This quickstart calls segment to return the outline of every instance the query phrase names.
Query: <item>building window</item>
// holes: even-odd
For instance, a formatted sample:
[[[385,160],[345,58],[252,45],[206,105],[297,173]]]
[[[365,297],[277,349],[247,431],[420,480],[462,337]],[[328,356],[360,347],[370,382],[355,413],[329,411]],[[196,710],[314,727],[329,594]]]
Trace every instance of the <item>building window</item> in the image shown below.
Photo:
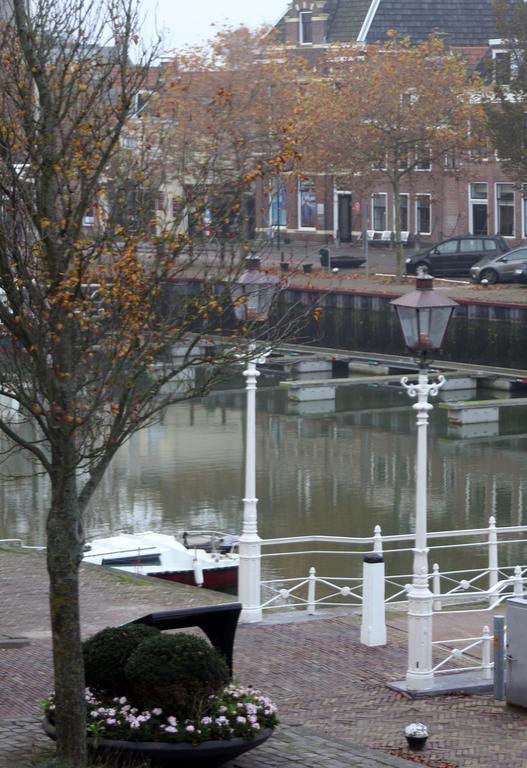
[[[419,171],[431,171],[431,153],[430,148],[426,147],[422,147],[420,148],[416,148],[415,153],[415,169]]]
[[[488,236],[488,190],[486,182],[478,182],[469,184],[469,219],[470,234]]]
[[[276,227],[285,228],[287,224],[286,195],[286,189],[281,179],[276,182],[275,188],[270,193],[269,198],[270,202],[269,215],[269,222],[271,227]]]
[[[499,85],[505,85],[510,83],[511,75],[511,55],[509,51],[501,50],[494,50],[492,53],[494,67],[493,68],[494,82]]]
[[[400,218],[400,228],[401,232],[405,232],[409,231],[409,197],[408,193],[401,193],[399,196],[400,204],[399,202]],[[394,230],[395,228],[395,207],[394,205]]]
[[[420,194],[416,196],[416,230],[417,234],[427,235],[431,234],[431,203],[430,194]]]
[[[509,183],[498,183],[496,186],[496,225],[497,233],[507,237],[514,237],[515,232],[514,213],[514,185]]]
[[[302,44],[310,44],[313,42],[312,27],[312,15],[311,11],[301,11],[299,14],[299,42]]]
[[[374,231],[387,231],[387,197],[386,193],[377,193],[372,195],[372,223]]]
[[[316,197],[313,183],[308,181],[299,181],[298,200],[298,218],[300,228],[314,229],[316,225]]]

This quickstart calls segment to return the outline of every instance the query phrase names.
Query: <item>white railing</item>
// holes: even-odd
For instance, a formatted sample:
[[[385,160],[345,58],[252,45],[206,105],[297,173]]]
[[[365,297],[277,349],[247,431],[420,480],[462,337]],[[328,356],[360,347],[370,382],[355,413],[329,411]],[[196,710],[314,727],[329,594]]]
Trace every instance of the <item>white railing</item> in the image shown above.
[[[434,594],[434,611],[441,611],[444,599],[454,599],[461,604],[494,599],[494,588],[505,579],[507,589],[514,587],[514,578],[517,583],[512,593],[518,594],[527,572],[527,565],[499,566],[499,548],[527,541],[527,526],[496,527],[495,517],[491,517],[487,528],[429,532],[430,550],[435,561],[440,551],[453,551],[466,561],[466,556],[472,548],[487,549],[485,567],[474,569],[461,568],[442,572],[438,563],[434,562],[433,571],[428,576],[431,590]],[[396,557],[413,552],[413,534],[382,535],[380,527],[376,526],[372,537],[302,536],[260,540],[260,557],[266,564],[286,558],[290,564],[295,558],[312,556],[314,561],[320,556],[345,557],[350,564],[350,573],[359,573],[363,558],[372,552],[383,556],[386,563],[384,590],[386,605],[406,604],[407,585],[412,579],[412,573],[392,573],[389,566]],[[287,607],[315,612],[317,608],[338,606],[361,607],[363,599],[363,576],[337,577],[327,573],[321,574],[312,563],[307,572],[292,578],[263,579],[260,583],[260,610],[267,610]],[[243,558],[243,544],[239,555]],[[280,550],[270,552],[273,547]]]
[[[383,645],[386,641],[385,606],[402,607],[407,603],[407,593],[411,587],[412,573],[385,573],[385,567],[392,564],[396,557],[413,552],[414,536],[409,534],[383,536],[380,527],[376,526],[372,537],[346,537],[324,536],[284,537],[260,541],[260,557],[268,563],[287,557],[289,563],[299,557],[329,555],[348,558],[351,573],[360,573],[360,562],[364,561],[362,574],[339,577],[318,574],[314,566],[309,566],[309,574],[291,578],[266,579],[260,582],[260,611],[287,608],[314,614],[318,608],[337,607],[359,608],[362,614],[361,641],[368,645]],[[495,518],[491,517],[487,528],[440,531],[427,534],[435,560],[441,551],[453,551],[461,558],[460,567],[466,563],[467,555],[473,548],[486,549],[486,556],[481,568],[462,568],[442,571],[437,561],[427,576],[433,599],[433,612],[441,615],[491,612],[508,598],[527,594],[527,565],[500,565],[500,548],[527,542],[527,526],[496,527]],[[491,658],[493,638],[486,625],[479,637],[461,637],[431,642],[434,658],[433,675],[478,671],[483,681],[492,679],[493,665]]]

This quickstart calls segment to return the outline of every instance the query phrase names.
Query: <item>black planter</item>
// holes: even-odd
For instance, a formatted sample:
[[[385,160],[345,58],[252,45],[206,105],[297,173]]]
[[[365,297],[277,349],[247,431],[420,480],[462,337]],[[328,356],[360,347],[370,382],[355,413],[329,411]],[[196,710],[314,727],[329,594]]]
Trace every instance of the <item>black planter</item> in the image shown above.
[[[427,736],[406,736],[406,738],[409,748],[414,751],[422,751],[424,748],[427,740]]]
[[[236,738],[224,741],[214,740],[194,745],[187,743],[147,742],[122,741],[107,739],[98,739],[88,738],[88,747],[91,754],[110,759],[127,763],[136,760],[148,760],[152,766],[173,766],[178,765],[193,768],[215,768],[264,743],[272,734],[272,729],[265,729],[253,739]],[[46,735],[55,741],[55,728],[45,716],[42,724]]]

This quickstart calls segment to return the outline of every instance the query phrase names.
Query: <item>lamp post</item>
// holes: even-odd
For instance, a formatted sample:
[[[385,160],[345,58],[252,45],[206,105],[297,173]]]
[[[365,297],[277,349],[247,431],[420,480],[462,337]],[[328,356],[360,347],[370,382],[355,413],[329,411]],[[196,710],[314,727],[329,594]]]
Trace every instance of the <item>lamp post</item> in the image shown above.
[[[246,425],[245,486],[243,502],[243,523],[239,546],[238,598],[242,605],[240,620],[247,623],[260,621],[262,617],[260,594],[261,568],[261,540],[258,534],[256,486],[256,446],[255,435],[256,413],[256,388],[258,375],[257,365],[264,362],[270,351],[258,352],[255,343],[250,341],[247,358],[247,367],[244,371],[246,382],[246,400],[247,404]],[[278,289],[280,281],[276,276],[260,271],[260,258],[250,255],[246,261],[246,269],[231,290],[237,320],[241,323],[265,321],[268,317],[273,299]]]
[[[433,596],[428,585],[427,508],[427,436],[429,413],[434,407],[428,402],[428,396],[435,396],[445,381],[444,376],[438,376],[437,380],[429,384],[428,373],[430,355],[440,349],[450,318],[457,303],[433,290],[433,278],[420,269],[416,281],[416,290],[391,302],[397,313],[407,348],[417,356],[419,365],[418,384],[409,384],[407,376],[401,380],[410,397],[418,399],[414,405],[417,419],[415,547],[413,551],[412,585],[408,588],[408,666],[405,686],[410,690],[418,691],[433,688],[434,678],[432,659],[432,628]]]

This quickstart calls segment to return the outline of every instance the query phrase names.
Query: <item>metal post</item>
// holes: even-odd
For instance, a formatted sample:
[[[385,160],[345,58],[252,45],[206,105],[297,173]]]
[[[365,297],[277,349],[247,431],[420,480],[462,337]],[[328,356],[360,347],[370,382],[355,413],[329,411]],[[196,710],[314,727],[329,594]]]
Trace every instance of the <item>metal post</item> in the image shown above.
[[[437,563],[433,565],[433,591],[434,595],[440,595],[441,592],[440,575],[439,565]],[[436,599],[433,603],[433,610],[437,612],[442,610],[442,604],[441,600]]]
[[[491,516],[489,519],[488,538],[488,560],[489,582],[489,590],[491,593],[489,596],[489,603],[492,603],[495,598],[495,596],[492,591],[498,583],[498,575],[499,571],[498,562],[498,550],[496,522],[495,517]]]
[[[246,379],[247,407],[246,420],[245,493],[243,503],[243,521],[242,534],[239,540],[239,558],[238,597],[243,606],[239,621],[246,622],[256,622],[262,620],[262,611],[260,601],[261,561],[261,540],[258,534],[257,517],[255,427],[256,419],[256,385],[259,374],[256,366],[260,359],[255,353],[255,345],[251,344],[249,350],[250,355],[244,375]]]
[[[433,687],[434,677],[432,662],[432,631],[433,597],[428,584],[427,511],[427,433],[429,412],[433,407],[428,401],[429,395],[435,395],[446,380],[441,375],[436,382],[429,384],[427,367],[421,366],[419,372],[417,385],[408,383],[407,377],[402,379],[402,385],[407,389],[409,396],[418,398],[413,407],[417,414],[416,506],[415,543],[413,562],[413,578],[408,594],[408,666],[406,678],[406,684],[409,690],[425,690]]]
[[[380,525],[376,525],[374,529],[373,544],[373,551],[382,555],[383,551],[383,547],[382,532]]]
[[[522,571],[521,566],[517,565],[514,570],[513,583],[513,592],[516,597],[523,597],[523,582]]]
[[[483,677],[486,679],[492,679],[491,650],[491,638],[488,626],[484,626],[482,638],[482,665]]]
[[[312,566],[309,571],[308,584],[308,598],[307,613],[311,615],[315,614],[316,608],[316,569]]]
[[[498,700],[504,700],[505,698],[505,631],[505,621],[503,615],[495,615],[493,628],[494,636],[494,697]]]

